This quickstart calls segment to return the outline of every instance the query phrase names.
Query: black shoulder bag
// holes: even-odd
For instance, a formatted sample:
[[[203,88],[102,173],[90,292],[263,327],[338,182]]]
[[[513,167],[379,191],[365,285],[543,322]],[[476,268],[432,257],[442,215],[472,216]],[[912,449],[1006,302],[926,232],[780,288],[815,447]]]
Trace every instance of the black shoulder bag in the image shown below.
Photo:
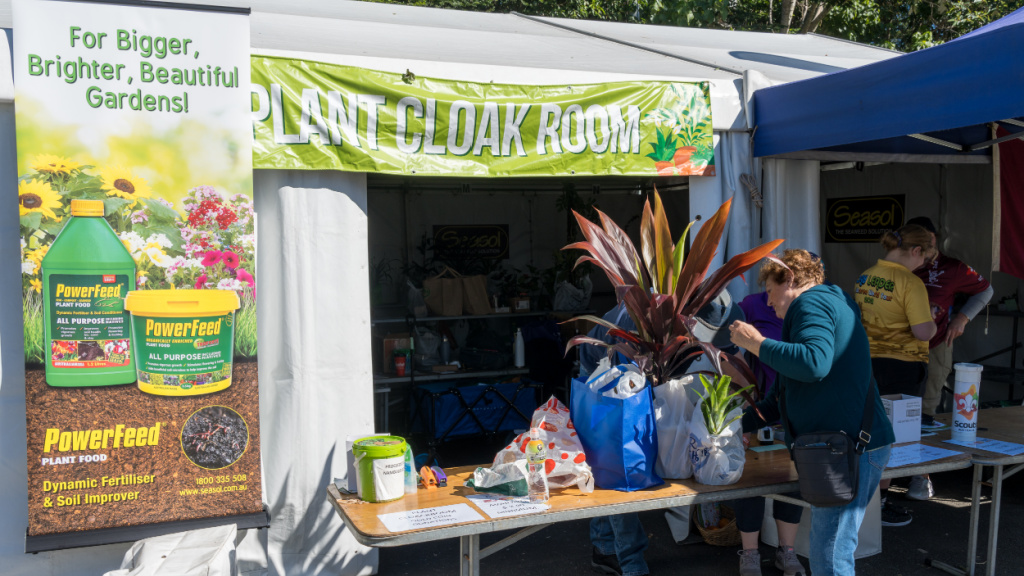
[[[848,504],[857,496],[860,458],[870,441],[874,413],[872,402],[875,392],[875,383],[872,377],[868,388],[860,431],[855,439],[844,431],[808,433],[793,437],[786,411],[785,388],[780,388],[780,408],[782,423],[788,437],[794,438],[791,454],[798,473],[801,497],[810,504],[817,507],[833,507]]]

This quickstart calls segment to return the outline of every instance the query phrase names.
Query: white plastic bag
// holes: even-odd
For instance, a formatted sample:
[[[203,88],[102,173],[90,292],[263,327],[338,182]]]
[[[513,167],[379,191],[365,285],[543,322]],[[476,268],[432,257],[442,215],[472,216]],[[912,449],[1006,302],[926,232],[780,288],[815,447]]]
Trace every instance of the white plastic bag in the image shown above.
[[[592,392],[611,398],[626,399],[642,391],[647,385],[647,379],[637,366],[630,364],[623,364],[604,369],[609,363],[602,359],[592,377],[587,381],[587,385]],[[602,392],[602,389],[615,382],[614,386]]]
[[[688,390],[693,384],[696,378],[692,375],[687,375],[653,388],[655,420],[658,438],[658,455],[655,472],[664,479],[687,479],[693,475],[693,466],[688,453],[690,422],[695,407]]]
[[[418,318],[427,316],[428,311],[423,294],[423,290],[414,286],[411,282],[407,280],[407,284],[409,288],[407,295],[407,308],[409,313],[411,313]]]
[[[575,485],[584,493],[591,493],[594,488],[593,476],[581,443],[570,419],[568,408],[553,396],[550,400],[534,412],[531,424],[531,428],[538,428],[540,433],[539,439],[545,443],[549,455],[545,463],[549,489],[564,488]],[[516,437],[512,443],[498,452],[491,467],[526,459],[525,446],[531,439],[528,431]]]
[[[700,407],[702,400],[695,405],[690,423],[689,444],[687,451],[693,467],[693,477],[699,483],[710,485],[728,485],[737,482],[741,477],[745,462],[745,451],[742,440],[742,429],[740,420],[736,419],[718,436],[710,436]],[[739,407],[729,413],[727,420],[742,413]]]
[[[235,561],[235,540],[238,534],[237,526],[232,524],[148,538],[137,542],[125,553],[120,569],[106,572],[104,576],[234,576],[238,573]]]
[[[554,288],[553,309],[557,311],[573,311],[586,309],[590,302],[593,286],[592,282],[589,277],[583,277],[581,281],[582,287],[577,287],[570,283],[563,281],[556,283]]]

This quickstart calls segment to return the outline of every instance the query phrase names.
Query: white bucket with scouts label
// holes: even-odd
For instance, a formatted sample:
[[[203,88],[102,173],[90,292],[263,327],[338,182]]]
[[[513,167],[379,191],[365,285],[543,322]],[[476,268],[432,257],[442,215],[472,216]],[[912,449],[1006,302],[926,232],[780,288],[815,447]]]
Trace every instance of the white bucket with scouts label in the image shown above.
[[[980,395],[980,384],[983,367],[977,364],[965,363],[958,363],[954,365],[955,373],[953,417],[952,426],[952,440],[972,443],[976,441],[977,424]]]
[[[358,440],[353,446],[353,453],[356,467],[358,495],[362,500],[373,503],[386,502],[399,499],[404,495],[406,442],[403,438],[395,436],[373,436]]]

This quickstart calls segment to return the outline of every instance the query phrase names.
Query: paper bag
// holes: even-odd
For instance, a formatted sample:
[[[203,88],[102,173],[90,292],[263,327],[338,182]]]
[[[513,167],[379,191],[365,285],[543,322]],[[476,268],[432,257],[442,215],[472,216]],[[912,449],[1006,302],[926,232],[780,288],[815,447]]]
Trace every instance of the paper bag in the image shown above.
[[[428,308],[432,314],[444,316],[458,316],[462,314],[463,296],[463,284],[461,276],[450,268],[446,267],[443,271],[436,276],[424,280],[424,299]]]
[[[487,292],[487,277],[483,275],[463,276],[462,279],[463,298],[462,305],[465,314],[476,315],[492,314],[492,311]]]

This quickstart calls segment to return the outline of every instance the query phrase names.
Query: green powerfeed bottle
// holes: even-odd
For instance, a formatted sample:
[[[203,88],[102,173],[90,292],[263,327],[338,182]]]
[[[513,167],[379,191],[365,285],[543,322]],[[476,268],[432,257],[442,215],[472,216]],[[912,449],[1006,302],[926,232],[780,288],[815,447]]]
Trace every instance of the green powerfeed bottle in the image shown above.
[[[104,203],[96,200],[71,200],[71,219],[66,223],[41,262],[44,304],[44,355],[48,351],[45,372],[47,384],[57,387],[80,387],[128,384],[136,381],[136,375],[129,314],[123,307],[127,292],[136,288],[136,270],[133,258],[104,218]]]

